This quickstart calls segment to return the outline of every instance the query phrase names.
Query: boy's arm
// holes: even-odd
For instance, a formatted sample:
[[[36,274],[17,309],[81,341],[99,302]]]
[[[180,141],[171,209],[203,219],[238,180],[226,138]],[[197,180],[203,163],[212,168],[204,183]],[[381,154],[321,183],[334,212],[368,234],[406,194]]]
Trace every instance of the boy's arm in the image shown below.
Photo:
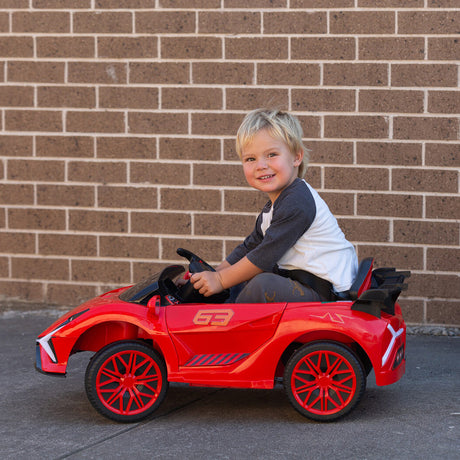
[[[190,280],[194,286],[194,288],[206,297],[221,292],[221,291],[253,278],[257,274],[262,273],[262,270],[260,269],[245,257],[233,265],[231,265],[225,261],[220,264],[216,272],[209,272],[207,271],[193,274]]]

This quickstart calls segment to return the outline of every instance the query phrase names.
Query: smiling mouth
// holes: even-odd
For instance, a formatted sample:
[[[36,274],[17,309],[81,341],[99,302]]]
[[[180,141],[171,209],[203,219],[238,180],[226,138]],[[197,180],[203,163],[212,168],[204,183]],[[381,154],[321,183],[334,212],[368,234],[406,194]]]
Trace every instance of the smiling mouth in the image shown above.
[[[273,174],[269,175],[265,175],[258,178],[260,180],[264,180],[269,179],[275,176],[276,175]]]

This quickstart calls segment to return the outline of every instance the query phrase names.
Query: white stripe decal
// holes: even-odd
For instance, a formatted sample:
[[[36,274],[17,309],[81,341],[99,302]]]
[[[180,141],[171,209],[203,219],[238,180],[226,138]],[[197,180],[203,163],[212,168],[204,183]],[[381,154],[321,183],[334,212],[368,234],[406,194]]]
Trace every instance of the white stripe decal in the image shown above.
[[[404,331],[404,330],[405,329],[401,328],[396,332],[395,332],[390,323],[389,325],[388,323],[387,328],[391,333],[392,334],[392,338],[386,351],[382,358],[382,367],[385,365],[393,348],[396,341],[396,338],[400,336]]]

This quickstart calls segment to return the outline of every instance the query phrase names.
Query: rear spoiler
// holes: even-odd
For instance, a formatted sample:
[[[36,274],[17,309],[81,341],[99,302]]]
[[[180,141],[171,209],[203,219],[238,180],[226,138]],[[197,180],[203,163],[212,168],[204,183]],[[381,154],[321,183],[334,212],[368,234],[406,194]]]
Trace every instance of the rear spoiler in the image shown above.
[[[359,297],[353,304],[351,310],[364,312],[380,318],[382,311],[392,315],[395,315],[395,303],[401,292],[407,289],[408,285],[403,281],[411,276],[411,271],[398,271],[394,268],[380,268],[372,271],[372,278],[370,288],[362,293]]]

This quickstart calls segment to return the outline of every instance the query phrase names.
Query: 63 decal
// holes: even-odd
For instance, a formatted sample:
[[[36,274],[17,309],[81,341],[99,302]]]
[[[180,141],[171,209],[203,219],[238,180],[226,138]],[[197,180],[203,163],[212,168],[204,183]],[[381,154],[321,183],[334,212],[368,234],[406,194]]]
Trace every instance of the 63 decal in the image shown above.
[[[205,310],[199,310],[194,317],[193,322],[195,325],[206,326],[227,326],[234,314],[233,310],[229,309],[209,309]]]

